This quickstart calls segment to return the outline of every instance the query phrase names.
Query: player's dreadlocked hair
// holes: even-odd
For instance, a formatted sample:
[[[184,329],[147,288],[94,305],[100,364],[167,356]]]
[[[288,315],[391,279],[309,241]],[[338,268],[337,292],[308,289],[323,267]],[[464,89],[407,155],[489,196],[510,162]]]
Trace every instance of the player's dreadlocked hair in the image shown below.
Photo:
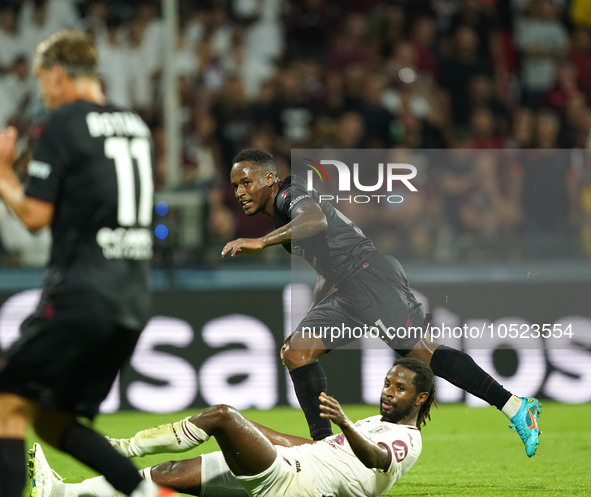
[[[249,148],[242,151],[233,159],[232,164],[235,164],[239,162],[250,162],[260,167],[265,174],[271,172],[277,177],[277,170],[274,161],[273,156],[265,150],[253,148]]]
[[[426,424],[427,420],[430,420],[430,410],[433,403],[437,407],[435,400],[434,375],[430,367],[418,360],[410,358],[401,358],[395,362],[393,366],[399,365],[416,373],[413,383],[415,385],[417,393],[428,392],[428,396],[426,400],[420,408],[417,420],[417,426],[419,429]]]
[[[53,33],[38,44],[35,50],[35,63],[43,67],[48,68],[55,64],[57,64],[63,68],[70,77],[74,78],[82,76],[91,77],[97,77],[97,68],[98,62],[97,51],[95,47],[88,39],[84,33],[71,29],[62,29]]]

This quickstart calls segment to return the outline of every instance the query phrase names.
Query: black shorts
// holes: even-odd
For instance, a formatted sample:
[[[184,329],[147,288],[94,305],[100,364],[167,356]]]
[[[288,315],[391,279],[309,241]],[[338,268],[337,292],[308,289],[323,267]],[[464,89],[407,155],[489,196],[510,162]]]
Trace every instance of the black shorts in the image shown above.
[[[421,337],[421,332],[426,327],[428,320],[422,306],[410,291],[404,270],[396,258],[387,254],[382,254],[336,292],[330,295],[312,309],[300,323],[296,330],[306,333],[311,332],[321,337],[327,351],[344,346],[358,339],[361,331],[371,329],[371,336],[379,337],[391,348],[401,355],[406,355],[417,343]],[[369,331],[364,334],[369,336]]]
[[[54,408],[92,419],[98,412],[100,404],[106,397],[120,369],[133,352],[141,331],[128,329],[112,322],[108,313],[96,313],[68,312],[49,305],[28,317],[20,327],[21,336],[7,351],[0,362],[0,391],[12,393],[36,402],[40,405]]]

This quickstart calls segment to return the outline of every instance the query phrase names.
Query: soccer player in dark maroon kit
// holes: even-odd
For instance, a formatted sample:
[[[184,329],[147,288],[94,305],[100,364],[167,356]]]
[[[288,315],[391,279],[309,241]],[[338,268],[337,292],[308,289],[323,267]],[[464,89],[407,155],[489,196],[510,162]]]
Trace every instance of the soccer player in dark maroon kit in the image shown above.
[[[418,326],[426,330],[429,321],[421,305],[411,292],[403,268],[394,257],[377,249],[359,228],[328,202],[320,202],[318,192],[308,189],[304,180],[294,175],[280,181],[272,156],[261,149],[246,149],[234,158],[230,177],[236,196],[246,215],[251,216],[261,213],[273,220],[276,229],[264,237],[252,239],[241,238],[230,242],[223,249],[222,256],[255,253],[269,246],[280,244],[293,255],[301,256],[317,271],[310,311],[282,347],[282,358],[291,375],[297,396],[308,422],[312,439],[319,440],[332,434],[330,423],[321,417],[317,399],[319,393],[327,391],[327,379],[317,359],[323,355],[354,340],[348,337],[334,342],[325,336],[320,338],[302,330],[336,326],[361,327],[374,325],[379,321],[385,329]],[[519,433],[529,457],[534,456],[540,432],[537,423],[541,405],[536,399],[520,398],[513,395],[478,366],[469,355],[412,333],[407,338],[391,337],[382,332],[379,337],[400,355],[420,360],[429,365],[436,375],[497,407],[512,421],[512,427]]]
[[[107,104],[96,72],[97,58],[96,50],[83,34],[72,30],[63,30],[52,34],[38,45],[35,54],[35,71],[40,83],[42,98],[50,112],[46,120],[34,131],[33,158],[28,167],[28,178],[24,187],[12,169],[17,137],[14,127],[0,132],[0,196],[13,213],[31,230],[50,225],[53,237],[51,258],[45,274],[41,300],[36,310],[21,326],[21,336],[5,353],[0,364],[0,496],[21,497],[26,481],[24,442],[26,427],[31,424],[42,439],[104,475],[116,489],[133,497],[153,497],[172,493],[142,479],[130,461],[116,452],[102,436],[78,421],[78,417],[93,419],[123,364],[131,355],[150,314],[149,264],[152,254],[151,218],[153,209],[152,148],[149,129],[136,114]]]

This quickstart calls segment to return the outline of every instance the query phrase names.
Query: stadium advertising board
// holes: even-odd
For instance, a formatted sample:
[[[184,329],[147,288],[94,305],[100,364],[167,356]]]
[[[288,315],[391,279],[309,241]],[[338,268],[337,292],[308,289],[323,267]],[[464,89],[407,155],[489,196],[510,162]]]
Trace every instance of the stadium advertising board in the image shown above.
[[[290,379],[280,361],[278,352],[284,337],[309,306],[310,286],[299,284],[276,290],[239,291],[235,290],[156,292],[154,300],[154,316],[144,332],[129,366],[117,381],[102,407],[103,412],[132,409],[156,412],[169,412],[219,403],[229,403],[240,409],[252,407],[264,409],[287,403],[297,406]],[[447,333],[439,341],[469,352],[480,365],[492,372],[507,388],[524,396],[538,396],[563,402],[576,403],[591,401],[591,311],[588,306],[589,284],[475,284],[424,285],[414,289],[416,295],[433,314],[433,323]],[[323,366],[331,381],[331,392],[347,403],[376,403],[384,373],[394,359],[393,352],[376,339],[366,339],[351,349],[334,351],[323,359]],[[20,323],[35,308],[40,292],[33,290],[0,297],[0,345],[4,350],[17,338]],[[484,405],[481,401],[437,378],[438,402],[466,402],[472,406]],[[545,329],[556,336],[561,331],[561,340],[548,340]],[[470,336],[470,329],[484,330],[483,337]],[[535,325],[539,325],[540,335],[535,334]]]

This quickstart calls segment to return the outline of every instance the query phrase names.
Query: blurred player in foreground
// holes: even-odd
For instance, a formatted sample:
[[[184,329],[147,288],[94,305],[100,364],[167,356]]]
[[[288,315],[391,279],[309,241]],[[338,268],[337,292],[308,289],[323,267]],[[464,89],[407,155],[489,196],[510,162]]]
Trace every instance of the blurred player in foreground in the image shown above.
[[[31,230],[51,225],[53,240],[51,258],[45,274],[41,299],[36,311],[24,321],[20,329],[21,335],[0,360],[0,496],[21,497],[26,481],[24,438],[26,427],[31,424],[42,439],[102,474],[119,490],[135,497],[173,494],[142,479],[131,462],[116,452],[102,436],[78,421],[78,417],[93,419],[110,390],[120,368],[131,355],[150,314],[148,276],[152,247],[151,223],[153,200],[150,131],[136,114],[106,104],[96,71],[97,59],[96,51],[83,34],[72,30],[62,30],[51,35],[37,46],[34,65],[45,105],[51,111],[46,121],[34,130],[33,158],[28,167],[28,180],[24,187],[12,169],[17,139],[16,129],[9,128],[0,132],[0,196],[13,213]]]
[[[184,452],[214,437],[222,450],[188,460],[168,462],[142,470],[144,477],[183,493],[205,497],[272,496],[301,497],[319,497],[323,495],[338,497],[378,496],[388,491],[396,481],[408,471],[419,457],[422,445],[420,427],[426,423],[434,397],[434,379],[432,371],[422,362],[406,358],[396,362],[386,376],[380,399],[380,414],[353,423],[349,420],[336,400],[322,393],[318,402],[324,418],[340,427],[343,433],[317,441],[279,433],[244,418],[238,411],[225,405],[214,406],[184,420],[142,431],[130,439],[109,440],[121,453],[129,457],[160,453]],[[77,484],[64,484],[58,480],[47,463],[40,447],[36,443],[31,463],[33,467],[32,479],[40,497],[114,496],[113,489],[102,476]]]
[[[327,335],[321,336],[306,330],[372,326],[380,330],[380,338],[400,355],[415,358],[429,365],[436,375],[497,407],[512,421],[511,427],[519,433],[529,457],[534,456],[540,432],[536,422],[542,406],[536,399],[515,397],[477,365],[470,356],[460,351],[437,343],[415,331],[427,332],[429,318],[410,290],[404,271],[397,259],[377,249],[349,219],[327,202],[320,202],[317,190],[308,191],[304,180],[294,175],[280,181],[272,156],[262,149],[247,149],[234,158],[231,174],[231,183],[246,215],[263,214],[273,220],[276,229],[264,237],[253,239],[242,238],[229,242],[222,251],[222,256],[255,253],[269,246],[281,244],[291,253],[302,257],[317,271],[310,310],[282,347],[282,358],[291,375],[297,396],[308,422],[312,438],[321,439],[332,434],[330,423],[322,418],[316,400],[319,393],[327,391],[326,375],[317,361],[321,356],[354,340],[351,336],[334,340]],[[402,329],[409,334],[386,334],[387,329]]]

